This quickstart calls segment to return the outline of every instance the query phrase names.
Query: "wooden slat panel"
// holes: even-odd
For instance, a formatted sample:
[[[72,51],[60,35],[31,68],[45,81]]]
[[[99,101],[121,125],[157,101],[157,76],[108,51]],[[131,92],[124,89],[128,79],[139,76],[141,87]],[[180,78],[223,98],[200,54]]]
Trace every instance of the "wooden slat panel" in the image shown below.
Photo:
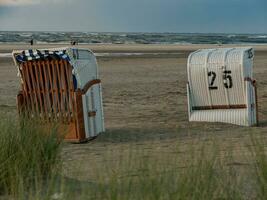
[[[56,70],[55,61],[53,60],[51,60],[52,71],[53,83],[53,87],[55,91],[54,93],[53,100],[54,102],[55,100],[56,106],[56,110],[54,111],[56,115],[56,118],[61,118],[60,107],[59,92],[57,84],[58,80],[58,78]]]
[[[22,87],[24,95],[23,96],[25,99],[24,104],[29,107],[26,108],[32,113],[38,113],[38,116],[44,116],[44,119],[51,120],[60,118],[64,122],[70,123],[77,120],[77,107],[75,103],[74,92],[73,78],[72,71],[72,67],[67,61],[63,60],[50,60],[43,61],[37,60],[35,61],[29,61],[22,64],[21,70],[22,78],[23,82]]]
[[[41,94],[40,81],[40,76],[42,75],[40,75],[36,61],[32,62],[32,69],[34,73],[35,77],[35,84],[36,88],[35,89],[37,97],[37,104],[39,108],[40,112],[41,113],[39,113],[41,117],[43,117],[44,111],[42,98]]]
[[[46,119],[48,116],[48,110],[47,106],[46,95],[47,95],[45,91],[44,80],[43,80],[45,76],[44,73],[42,66],[41,68],[41,63],[38,59],[38,61],[36,61],[39,71],[40,76],[41,88],[41,93],[43,101],[44,109],[44,114]]]
[[[38,99],[36,89],[37,88],[35,79],[33,71],[33,67],[32,62],[29,62],[28,65],[30,74],[29,72],[30,81],[32,82],[32,91],[34,95],[33,94],[34,98],[34,102],[36,110],[36,114],[41,112],[39,110]]]
[[[63,91],[62,77],[59,64],[58,60],[55,60],[55,65],[57,77],[58,79],[57,78],[58,82],[57,80],[58,88],[59,104],[59,111],[61,112],[59,112],[62,119],[64,122],[65,114],[65,110],[64,105],[63,94],[61,93],[63,93],[62,89]]]
[[[37,60],[35,61],[29,61],[21,64],[22,86],[23,94],[18,98],[19,102],[23,102],[23,106],[27,106],[27,110],[32,114],[38,114],[34,116],[42,117],[46,122],[48,121],[52,122],[59,119],[62,122],[61,125],[67,125],[67,127],[72,127],[70,133],[68,133],[68,139],[78,141],[85,141],[85,135],[83,115],[82,96],[82,91],[75,92],[73,81],[72,66],[65,60]],[[92,117],[95,113],[89,113]],[[24,100],[20,99],[23,96]]]
[[[63,62],[65,70],[66,70],[67,79],[68,91],[69,105],[71,112],[71,120],[72,120],[76,117],[74,116],[76,112],[76,110],[75,112],[74,99],[74,88],[72,74],[72,68],[68,62],[64,60]]]
[[[51,100],[50,94],[51,94],[49,87],[50,83],[49,78],[49,73],[47,68],[50,67],[45,65],[47,64],[43,61],[41,61],[41,68],[43,69],[44,75],[44,86],[45,98],[45,102],[47,106],[47,112],[48,118],[49,120],[51,116],[52,118],[52,105],[53,107]]]
[[[26,79],[25,68],[24,64],[21,64],[21,70],[20,68],[21,76],[23,81],[22,85],[23,95],[23,101],[26,107],[27,113],[27,115],[30,111],[31,110],[30,105],[30,94],[28,93],[29,87],[27,84]]]
[[[60,67],[62,80],[62,91],[63,89],[62,93],[64,102],[64,108],[66,112],[65,111],[66,116],[65,116],[67,121],[70,122],[71,112],[69,104],[69,99],[67,90],[68,90],[67,80],[66,73],[66,67],[65,69],[64,64],[62,60],[61,59],[59,63]]]
[[[51,92],[51,100],[52,108],[51,112],[52,110],[51,115],[52,113],[54,118],[58,117],[56,115],[56,103],[54,98],[55,92],[54,86],[53,84],[52,69],[51,69],[52,67],[50,65],[50,61],[47,60],[46,62],[46,66],[48,70],[48,74],[50,87],[49,88]]]
[[[38,112],[35,110],[34,101],[34,97],[32,84],[30,80],[29,67],[28,62],[24,63],[24,65],[26,78],[25,79],[27,83],[28,87],[29,85],[29,90],[28,92],[30,96],[30,99],[27,100],[30,100],[31,110],[33,112]]]

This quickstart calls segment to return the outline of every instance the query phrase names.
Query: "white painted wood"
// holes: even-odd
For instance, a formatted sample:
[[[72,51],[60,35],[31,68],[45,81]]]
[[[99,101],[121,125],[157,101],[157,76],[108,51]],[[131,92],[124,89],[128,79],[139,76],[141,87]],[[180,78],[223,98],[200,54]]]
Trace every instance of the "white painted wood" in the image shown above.
[[[101,133],[105,131],[104,124],[104,118],[102,100],[102,93],[101,84],[95,84],[89,89],[83,97],[84,117],[86,133],[89,137],[94,137]],[[98,66],[95,57],[92,52],[84,49],[72,50],[68,51],[74,67],[73,72],[77,80],[78,88],[83,88],[87,82],[99,78],[98,73]],[[88,112],[96,112],[96,116],[88,116]]]
[[[230,48],[208,49],[199,50],[189,55],[187,64],[188,80],[187,92],[188,94],[188,99],[189,121],[198,121],[221,122],[230,123],[239,125],[250,126],[256,124],[256,106],[255,91],[251,82],[245,81],[245,78],[250,78],[252,81],[253,67],[253,58],[254,52],[252,48],[248,47],[249,48]],[[237,106],[242,105],[247,106],[247,108],[242,108],[228,109],[227,106]],[[219,107],[226,107],[222,109]]]

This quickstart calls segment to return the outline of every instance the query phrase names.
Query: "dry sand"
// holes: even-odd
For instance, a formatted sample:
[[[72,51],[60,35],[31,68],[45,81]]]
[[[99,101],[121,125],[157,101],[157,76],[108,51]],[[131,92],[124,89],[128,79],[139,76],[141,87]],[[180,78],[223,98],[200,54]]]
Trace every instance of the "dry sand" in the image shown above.
[[[186,145],[189,140],[203,140],[207,134],[218,138],[225,148],[234,148],[241,149],[246,147],[249,133],[262,134],[266,133],[267,129],[267,46],[255,46],[256,52],[254,68],[254,74],[258,82],[259,111],[260,123],[260,127],[241,127],[233,125],[217,123],[188,123],[187,109],[186,84],[187,80],[186,71],[186,63],[189,52],[201,48],[214,48],[216,45],[102,45],[81,45],[80,47],[89,48],[96,52],[131,52],[164,53],[159,55],[153,54],[148,54],[141,56],[115,57],[99,57],[98,60],[100,76],[102,80],[105,121],[107,132],[99,137],[95,140],[83,145],[66,144],[63,153],[65,160],[65,173],[72,177],[90,178],[90,170],[89,166],[92,160],[101,160],[102,155],[106,150],[117,149],[129,144],[134,145],[141,145],[142,148],[149,147],[151,151],[160,152],[169,152],[173,151],[173,144],[179,141],[182,145]],[[19,87],[17,73],[11,58],[0,58],[0,107],[1,111],[15,112],[15,97]],[[7,53],[14,49],[26,49],[31,47],[24,45],[0,45],[0,53]],[[80,170],[73,172],[72,167],[77,166],[77,162],[81,164]],[[48,45],[41,45],[36,48],[46,48]],[[243,162],[241,158],[239,162]]]

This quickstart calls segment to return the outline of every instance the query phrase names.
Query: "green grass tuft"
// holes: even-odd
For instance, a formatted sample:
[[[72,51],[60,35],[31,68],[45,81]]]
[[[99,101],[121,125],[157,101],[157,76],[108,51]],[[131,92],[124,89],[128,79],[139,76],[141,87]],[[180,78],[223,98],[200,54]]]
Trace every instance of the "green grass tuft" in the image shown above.
[[[59,155],[61,148],[61,141],[59,137],[58,139],[56,126],[50,130],[45,129],[44,127],[38,124],[36,120],[32,119],[24,119],[19,122],[15,119],[1,117],[0,126],[0,195],[6,195],[19,196],[23,194],[23,196],[26,200],[32,192],[37,193],[40,188],[53,176],[60,167],[60,162]]]

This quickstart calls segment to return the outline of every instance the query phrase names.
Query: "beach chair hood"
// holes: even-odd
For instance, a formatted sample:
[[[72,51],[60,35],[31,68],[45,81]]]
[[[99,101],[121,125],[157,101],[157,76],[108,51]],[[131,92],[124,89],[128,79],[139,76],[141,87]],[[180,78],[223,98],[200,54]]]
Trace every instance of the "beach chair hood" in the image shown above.
[[[37,60],[58,59],[62,59],[67,61],[73,67],[72,73],[74,77],[74,84],[75,88],[83,88],[88,81],[89,80],[98,79],[98,71],[97,62],[95,57],[92,51],[85,49],[70,48],[66,47],[66,48],[43,49],[40,50],[34,49],[19,51],[13,51],[12,55],[18,69],[18,76],[22,76],[19,72],[19,68],[21,63],[29,61]]]

